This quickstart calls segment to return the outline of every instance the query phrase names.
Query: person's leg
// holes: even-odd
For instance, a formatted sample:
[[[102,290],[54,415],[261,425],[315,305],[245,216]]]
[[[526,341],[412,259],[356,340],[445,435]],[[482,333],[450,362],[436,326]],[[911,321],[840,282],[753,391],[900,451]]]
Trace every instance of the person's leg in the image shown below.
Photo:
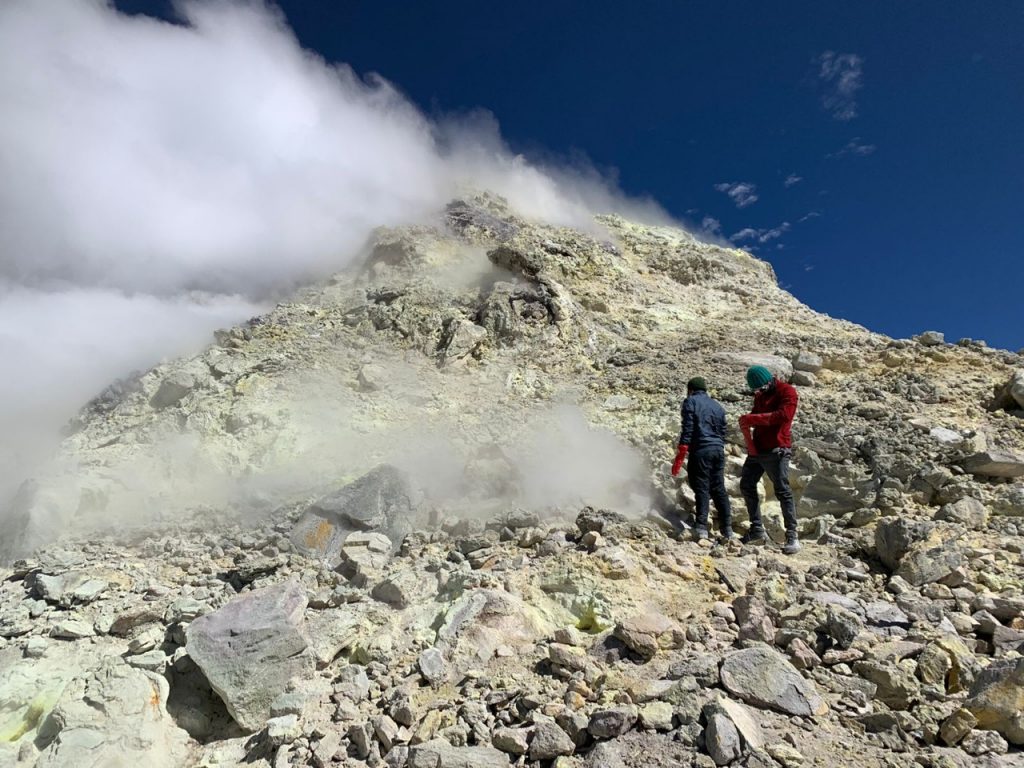
[[[728,537],[732,536],[731,521],[732,517],[730,500],[725,485],[724,477],[725,465],[725,455],[723,450],[715,454],[711,469],[711,477],[710,490],[718,517],[719,528],[723,535]]]
[[[708,453],[704,451],[697,451],[689,456],[687,470],[689,484],[695,495],[696,509],[696,526],[698,533],[702,530],[707,531],[710,505],[710,465]]]
[[[788,479],[788,471],[789,459],[787,455],[773,454],[770,459],[764,460],[764,467],[774,487],[774,493],[780,504],[785,528],[787,535],[791,533],[795,534],[797,527],[794,498]]]
[[[753,456],[748,456],[741,471],[740,487],[746,506],[750,523],[750,530],[744,540],[764,539],[764,529],[759,507],[758,484],[765,471],[759,457]]]

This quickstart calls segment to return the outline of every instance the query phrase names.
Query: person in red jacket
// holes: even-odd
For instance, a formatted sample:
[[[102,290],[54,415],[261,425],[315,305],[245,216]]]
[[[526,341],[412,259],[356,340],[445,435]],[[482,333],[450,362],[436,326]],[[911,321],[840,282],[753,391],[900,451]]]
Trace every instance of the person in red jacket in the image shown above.
[[[740,486],[747,508],[751,527],[742,539],[743,543],[764,543],[767,539],[759,507],[758,483],[766,472],[774,487],[775,495],[781,506],[786,532],[784,554],[795,554],[801,548],[798,540],[794,498],[788,479],[789,461],[792,455],[792,438],[791,427],[798,405],[798,394],[794,387],[774,376],[764,366],[751,366],[746,373],[747,384],[754,393],[753,412],[739,418],[739,425],[748,439],[748,456],[742,468]]]

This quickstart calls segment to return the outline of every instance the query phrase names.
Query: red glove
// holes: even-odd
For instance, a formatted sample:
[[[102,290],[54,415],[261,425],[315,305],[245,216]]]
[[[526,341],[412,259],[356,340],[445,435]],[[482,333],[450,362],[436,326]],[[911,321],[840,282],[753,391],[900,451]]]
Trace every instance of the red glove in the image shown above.
[[[684,462],[687,455],[688,449],[688,445],[679,445],[677,451],[674,462],[672,466],[671,473],[673,477],[677,476],[682,468]]]

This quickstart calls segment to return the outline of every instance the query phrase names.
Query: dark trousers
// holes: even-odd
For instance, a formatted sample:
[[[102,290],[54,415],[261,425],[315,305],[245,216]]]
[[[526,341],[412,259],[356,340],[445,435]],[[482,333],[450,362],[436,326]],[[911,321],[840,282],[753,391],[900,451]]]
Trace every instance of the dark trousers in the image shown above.
[[[758,483],[766,472],[774,487],[775,496],[780,503],[784,522],[787,533],[795,533],[797,526],[794,500],[788,479],[789,456],[785,453],[769,453],[756,456],[748,456],[742,468],[740,484],[740,489],[745,500],[752,529],[764,530],[759,506]]]
[[[731,507],[724,480],[725,458],[724,450],[720,448],[704,448],[690,454],[687,467],[688,483],[696,496],[696,522],[699,527],[708,527],[710,500],[714,500],[715,508],[718,514],[719,525],[722,530],[731,527]]]

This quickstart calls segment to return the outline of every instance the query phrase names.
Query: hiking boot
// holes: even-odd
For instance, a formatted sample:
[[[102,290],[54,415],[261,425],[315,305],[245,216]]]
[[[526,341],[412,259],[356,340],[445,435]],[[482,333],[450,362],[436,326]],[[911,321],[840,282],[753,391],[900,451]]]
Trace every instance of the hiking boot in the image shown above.
[[[783,553],[789,555],[795,554],[800,551],[801,547],[796,532],[786,533],[786,540],[782,550]]]
[[[703,526],[697,526],[694,530],[694,540],[696,541],[709,540],[709,533],[707,527]]]
[[[734,532],[730,526],[726,526],[721,529],[721,537],[727,541],[731,541],[736,538]]]
[[[741,543],[746,544],[763,544],[767,543],[768,539],[767,535],[763,528],[755,529],[751,528],[741,539]]]

